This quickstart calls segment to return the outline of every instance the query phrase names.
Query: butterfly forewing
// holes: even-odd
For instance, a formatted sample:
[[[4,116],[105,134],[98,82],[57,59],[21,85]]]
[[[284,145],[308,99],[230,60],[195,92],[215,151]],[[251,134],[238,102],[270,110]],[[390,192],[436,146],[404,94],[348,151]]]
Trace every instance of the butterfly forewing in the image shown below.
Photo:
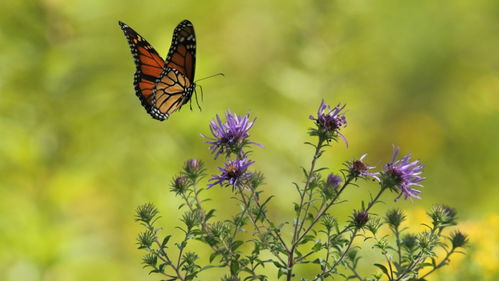
[[[149,114],[154,118],[162,121],[166,119],[175,111],[190,100],[195,86],[193,82],[195,66],[195,36],[193,26],[188,20],[184,20],[175,28],[172,43],[165,62],[149,43],[129,26],[119,21],[119,23],[129,43],[136,66],[134,84],[137,96],[140,98],[142,104]]]
[[[147,109],[149,105],[149,102],[156,79],[162,72],[165,66],[165,62],[148,42],[131,28],[127,25],[119,21],[119,23],[128,41],[136,66],[136,71],[134,77],[134,83],[136,94],[139,98],[143,106]]]
[[[166,59],[167,63],[167,66],[176,69],[182,73],[184,73],[190,81],[194,81],[196,49],[196,39],[194,29],[192,24],[189,20],[184,20],[176,27],[173,34],[172,43]]]

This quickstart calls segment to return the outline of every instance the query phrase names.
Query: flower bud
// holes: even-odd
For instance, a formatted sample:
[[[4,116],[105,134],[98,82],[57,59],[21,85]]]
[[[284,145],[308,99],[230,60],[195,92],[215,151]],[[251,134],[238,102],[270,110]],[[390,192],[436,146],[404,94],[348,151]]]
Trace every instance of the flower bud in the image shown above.
[[[322,225],[329,231],[331,231],[336,225],[337,227],[337,222],[335,218],[330,215],[326,213],[322,218]]]
[[[342,181],[342,179],[340,176],[330,173],[327,178],[326,183],[326,187],[330,188],[335,190],[339,188]]]
[[[414,250],[417,244],[417,236],[412,234],[408,234],[402,237],[402,245],[406,250],[410,252]]]
[[[354,211],[353,217],[353,225],[359,229],[366,225],[369,219],[369,214],[367,211],[363,210],[359,211]]]
[[[185,191],[188,185],[188,181],[186,177],[182,176],[178,176],[172,180],[171,187],[172,187],[171,190],[175,192],[177,194],[183,194]]]
[[[452,208],[445,205],[436,205],[428,212],[428,217],[429,215],[432,220],[433,225],[439,228],[443,228],[447,226],[457,225],[456,224],[456,217],[457,213],[455,209]]]
[[[386,213],[385,222],[389,224],[389,226],[393,229],[398,229],[401,224],[405,219],[406,217],[404,213],[399,209],[393,209],[391,210],[390,210]]]
[[[202,162],[199,160],[194,158],[188,160],[185,165],[185,169],[186,173],[194,173],[199,172],[202,168]]]
[[[158,213],[158,211],[155,206],[151,203],[147,203],[138,207],[136,211],[136,219],[137,221],[141,221],[147,224],[149,224],[155,217]]]
[[[429,231],[425,231],[425,232],[419,234],[418,237],[418,246],[420,250],[424,253],[430,254],[438,244],[438,239],[439,241],[438,235]]]
[[[462,247],[468,242],[468,236],[459,231],[457,231],[452,234],[451,235],[450,237],[452,244],[453,249],[457,248]]]
[[[326,181],[321,180],[320,183],[321,189],[322,187],[322,192],[324,196],[327,200],[334,198],[336,194],[337,195],[338,190],[342,181],[342,179],[340,176],[330,173],[327,178]]]

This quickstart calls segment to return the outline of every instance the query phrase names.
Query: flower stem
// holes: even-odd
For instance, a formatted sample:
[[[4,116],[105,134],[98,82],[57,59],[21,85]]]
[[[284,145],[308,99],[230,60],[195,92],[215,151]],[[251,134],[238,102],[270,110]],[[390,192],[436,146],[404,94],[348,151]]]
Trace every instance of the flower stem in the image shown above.
[[[253,200],[256,204],[261,213],[262,213],[263,217],[265,220],[271,227],[275,224],[271,221],[263,210],[263,206],[262,206],[258,197],[255,193],[255,189],[251,188],[251,193],[250,198],[253,198]],[[274,234],[278,239],[281,243],[281,245],[285,248],[286,252],[289,252],[289,249],[284,241],[284,240],[280,234],[277,230],[273,229],[273,232]]]
[[[351,270],[355,277],[361,281],[363,281],[364,280],[355,269],[354,267],[347,263],[346,266]]]
[[[160,250],[161,254],[160,258],[165,262],[169,264],[175,272],[178,279],[182,280],[182,281],[186,279],[181,275],[181,274],[178,267],[173,264],[173,263],[165,251],[161,248],[161,244],[158,239],[155,239],[155,242]]]
[[[355,229],[349,242],[342,254],[330,268],[317,276],[311,281],[320,280],[327,275],[333,271],[338,264],[342,261],[346,254],[350,249],[352,245],[358,231],[358,229]]]
[[[259,235],[263,236],[264,233],[263,233],[261,229],[258,225],[256,220],[251,213],[252,212],[248,212],[248,216],[250,219]],[[239,185],[237,187],[242,199],[245,206],[249,206],[246,208],[249,208],[250,200],[252,199],[248,200],[248,199],[244,193],[244,192],[243,188]],[[284,264],[284,260],[276,253],[273,252],[274,256],[281,262]]]
[[[312,228],[320,219],[325,212],[334,204],[346,187],[351,181],[351,179],[347,179],[344,184],[341,188],[336,195],[334,199],[332,199],[330,203],[325,206],[317,213],[312,222],[305,230],[297,240],[296,243],[299,243],[303,238]]]
[[[301,219],[301,215],[304,204],[304,199],[308,188],[315,170],[316,161],[320,156],[320,152],[322,148],[322,145],[324,141],[320,136],[318,142],[315,148],[315,150],[311,164],[311,166],[306,179],[305,185],[302,192],[300,192],[300,202],[296,219],[294,227],[291,250],[288,253],[287,272],[287,276],[286,280],[290,281],[293,275],[292,271],[294,264],[294,255],[297,244],[297,240],[302,224],[300,221]],[[306,218],[306,213],[305,212],[303,219],[303,224]]]
[[[430,271],[426,273],[426,274],[421,277],[421,279],[425,279],[424,278],[432,273],[446,264],[446,263],[449,259],[449,257],[453,254],[455,249],[452,249],[452,250],[448,252],[442,261]]]
[[[395,230],[396,242],[397,247],[398,263],[400,265],[402,261],[401,246],[400,235],[400,231],[399,233],[398,226]]]
[[[400,275],[399,276],[395,281],[399,281],[404,279],[408,273],[412,271],[420,262],[417,261],[421,258],[422,253],[419,253],[417,257],[411,262],[404,272]]]
[[[209,228],[204,209],[202,208],[201,201],[198,196],[198,192],[196,182],[194,182],[192,186],[193,190],[192,194],[194,201],[196,204],[196,206],[193,205],[191,201],[187,196],[183,194],[182,196],[188,207],[191,212],[197,209],[200,211],[202,221],[201,226],[206,235],[211,235],[211,232]],[[223,254],[223,250],[222,252],[219,247],[216,246],[209,243],[207,243],[214,252],[219,252],[217,253]],[[234,257],[234,253],[232,251],[230,247],[229,247],[224,243],[222,243],[223,247],[231,257]],[[179,259],[180,261],[180,257],[179,255]],[[181,250],[180,255],[182,252]]]

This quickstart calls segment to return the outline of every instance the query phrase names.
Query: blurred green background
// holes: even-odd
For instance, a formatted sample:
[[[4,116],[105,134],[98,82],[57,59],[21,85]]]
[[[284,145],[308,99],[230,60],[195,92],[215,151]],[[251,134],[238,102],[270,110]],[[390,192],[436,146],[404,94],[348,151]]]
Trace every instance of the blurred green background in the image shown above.
[[[349,126],[343,131],[349,141],[349,148],[340,142],[323,158],[321,164],[334,170],[341,168],[341,163],[369,152],[368,162],[380,166],[389,161],[393,144],[399,145],[404,153],[410,152],[426,164],[423,200],[393,202],[392,197],[385,196],[386,208],[396,205],[405,208],[416,224],[426,208],[436,203],[445,203],[457,208],[462,222],[459,228],[471,236],[470,256],[441,271],[429,280],[498,280],[499,194],[499,2],[486,0],[420,1],[366,0],[184,1],[4,0],[0,3],[0,280],[10,281],[53,280],[158,280],[140,267],[141,252],[136,250],[135,237],[140,228],[133,220],[135,206],[149,201],[155,203],[163,214],[161,222],[169,231],[177,224],[179,202],[169,191],[169,182],[187,158],[194,157],[207,161],[212,174],[216,164],[198,133],[208,133],[208,121],[228,108],[241,114],[249,111],[258,118],[251,138],[264,145],[253,152],[257,168],[265,173],[268,192],[278,194],[272,205],[274,218],[283,219],[290,217],[292,181],[300,181],[300,166],[309,163],[312,151],[302,143],[309,140],[305,131],[312,124],[307,115],[314,114],[322,98],[330,104],[347,103]],[[168,51],[174,26],[185,18],[194,22],[198,45],[196,78],[223,72],[227,77],[203,80],[204,99],[202,112],[185,107],[165,122],[153,121],[140,105],[132,86],[134,66],[128,45],[117,23],[119,19],[133,27],[163,55]],[[213,188],[207,193],[224,211],[238,208],[226,202],[228,190]],[[349,199],[368,198],[366,190],[373,191],[375,186],[370,185],[350,190]],[[348,216],[349,209],[338,209],[339,216]]]

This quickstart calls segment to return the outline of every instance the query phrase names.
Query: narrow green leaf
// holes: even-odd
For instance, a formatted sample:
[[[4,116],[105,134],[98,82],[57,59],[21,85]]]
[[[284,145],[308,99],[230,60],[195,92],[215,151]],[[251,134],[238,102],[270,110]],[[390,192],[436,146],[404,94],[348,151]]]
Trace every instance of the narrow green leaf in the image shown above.
[[[243,244],[243,241],[239,240],[237,240],[233,242],[231,246],[232,251],[234,251],[238,248]]]
[[[161,242],[161,247],[163,250],[166,246],[167,243],[168,245],[168,242],[172,236],[171,235],[167,235],[163,240],[162,244]]]
[[[381,269],[385,275],[389,278],[390,278],[388,271],[386,267],[380,264],[375,264],[373,265]]]
[[[230,271],[232,275],[237,275],[237,274],[239,270],[239,262],[237,260],[233,260],[231,263],[230,267]]]
[[[213,260],[220,254],[217,252],[215,252],[211,254],[209,258],[210,263],[214,261]]]

